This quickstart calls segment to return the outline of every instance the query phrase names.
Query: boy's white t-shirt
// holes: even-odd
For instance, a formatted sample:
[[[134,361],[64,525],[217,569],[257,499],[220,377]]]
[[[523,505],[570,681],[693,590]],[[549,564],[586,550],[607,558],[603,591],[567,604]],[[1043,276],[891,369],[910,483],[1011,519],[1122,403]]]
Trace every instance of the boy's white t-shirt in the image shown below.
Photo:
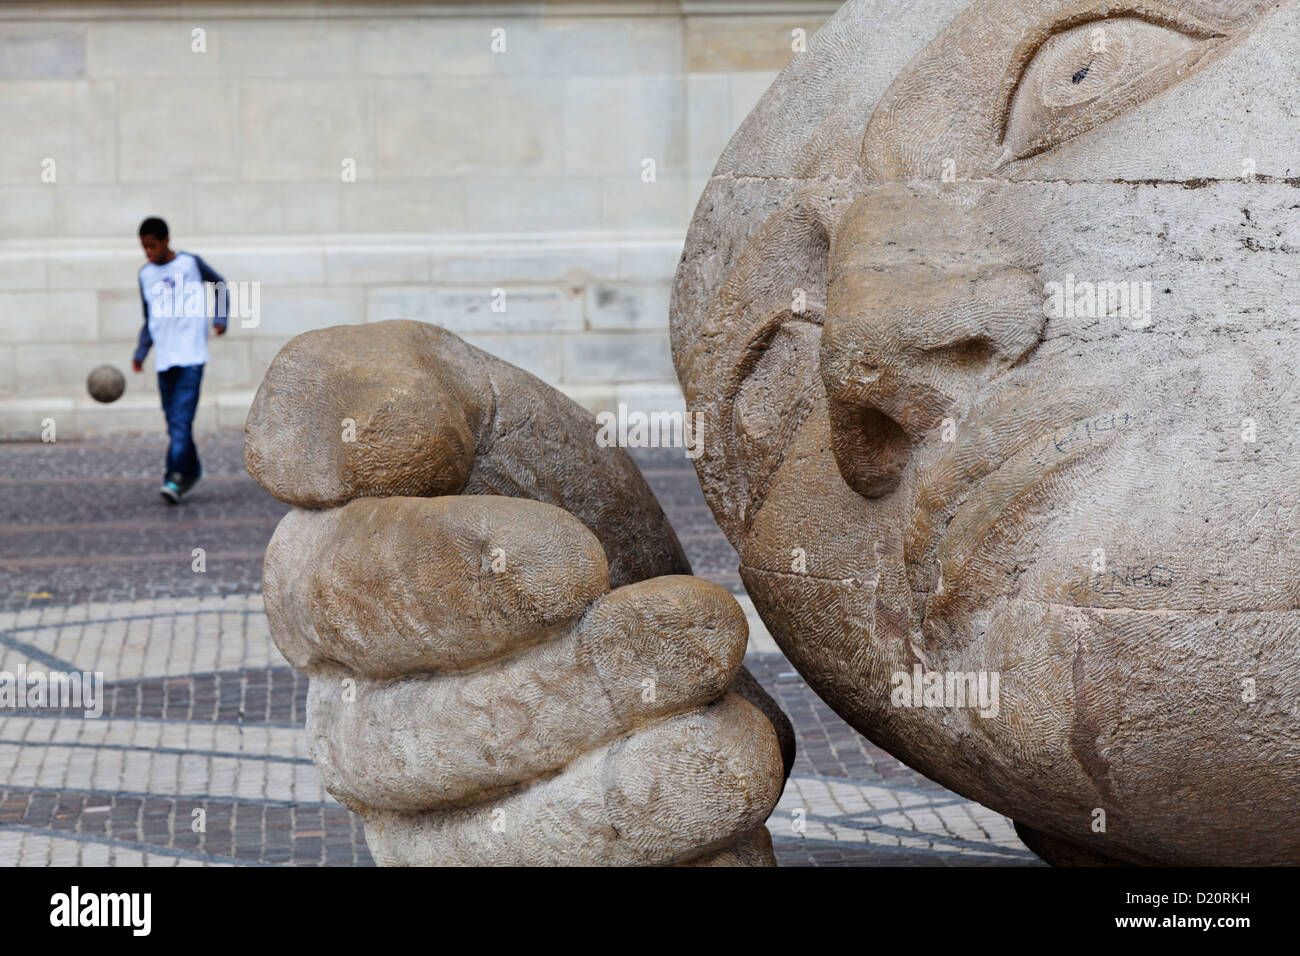
[[[205,364],[209,361],[207,342],[207,292],[195,256],[179,250],[170,262],[162,265],[146,262],[138,274],[142,295],[148,309],[148,327],[155,351],[155,369],[160,372],[172,367]]]

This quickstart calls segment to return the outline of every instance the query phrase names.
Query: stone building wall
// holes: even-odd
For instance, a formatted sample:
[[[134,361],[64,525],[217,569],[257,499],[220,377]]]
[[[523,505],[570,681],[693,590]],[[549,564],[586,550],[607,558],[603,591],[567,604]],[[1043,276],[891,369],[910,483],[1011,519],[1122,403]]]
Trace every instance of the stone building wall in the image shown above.
[[[168,219],[175,247],[199,253],[230,281],[258,283],[259,324],[213,340],[199,427],[240,427],[254,388],[277,349],[291,336],[318,326],[405,317],[435,322],[538,374],[596,410],[622,402],[649,409],[679,404],[666,333],[669,284],[694,204],[724,144],[793,51],[795,30],[813,33],[837,3],[302,3],[191,2],[6,3],[0,10],[0,284],[0,436],[35,435],[50,416],[63,434],[160,427],[154,375],[131,376],[128,361],[142,321],[135,276],[143,260],[134,231],[147,214]],[[100,363],[117,364],[130,378],[127,395],[113,406],[97,406],[84,395],[85,374]]]

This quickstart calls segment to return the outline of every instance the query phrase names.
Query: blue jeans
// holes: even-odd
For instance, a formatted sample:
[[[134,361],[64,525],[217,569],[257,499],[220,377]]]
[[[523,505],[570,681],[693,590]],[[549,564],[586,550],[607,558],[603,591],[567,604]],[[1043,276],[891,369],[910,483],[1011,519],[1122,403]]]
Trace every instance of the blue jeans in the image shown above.
[[[159,387],[170,439],[166,460],[164,481],[173,480],[179,475],[180,483],[191,483],[200,477],[201,467],[192,435],[192,426],[197,407],[204,365],[175,366],[158,373]]]

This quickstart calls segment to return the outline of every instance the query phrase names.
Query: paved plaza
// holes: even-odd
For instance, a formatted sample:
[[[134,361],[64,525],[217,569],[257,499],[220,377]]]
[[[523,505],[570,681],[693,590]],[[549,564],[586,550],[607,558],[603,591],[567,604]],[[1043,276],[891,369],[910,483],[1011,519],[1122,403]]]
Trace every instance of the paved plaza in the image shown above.
[[[0,671],[102,671],[106,683],[102,716],[89,720],[80,710],[0,709],[0,865],[371,865],[360,820],[327,796],[308,755],[304,730],[306,680],[289,668],[270,641],[259,588],[263,550],[286,507],[262,491],[242,469],[242,435],[226,432],[198,438],[206,474],[190,500],[168,509],[157,496],[163,435],[66,442],[0,444]],[[782,865],[1039,865],[1003,816],[937,786],[861,738],[822,703],[774,646],[742,594],[734,553],[713,522],[687,462],[677,451],[637,455],[699,574],[727,586],[747,604],[753,632],[747,664],[795,722],[799,752],[793,775],[769,824]]]

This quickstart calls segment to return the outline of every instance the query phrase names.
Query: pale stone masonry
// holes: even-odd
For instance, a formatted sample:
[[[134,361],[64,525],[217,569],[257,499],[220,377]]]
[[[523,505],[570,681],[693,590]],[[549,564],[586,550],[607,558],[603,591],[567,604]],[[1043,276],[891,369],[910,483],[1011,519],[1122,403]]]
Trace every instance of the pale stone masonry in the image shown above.
[[[592,3],[9,3],[0,8],[0,127],[9,131],[0,158],[0,437],[37,436],[52,417],[60,435],[160,427],[154,375],[130,375],[130,355],[142,321],[135,276],[142,259],[134,229],[149,214],[169,220],[174,247],[199,253],[230,281],[259,283],[261,324],[213,340],[197,427],[241,427],[253,389],[281,344],[302,331],[334,324],[408,318],[437,323],[558,386],[592,409],[680,407],[668,349],[667,296],[690,215],[723,146],[796,47],[799,29],[811,36],[836,2]],[[104,362],[126,370],[129,390],[115,406],[96,406],[84,392],[85,375]],[[646,160],[654,160],[654,181],[645,182]]]

